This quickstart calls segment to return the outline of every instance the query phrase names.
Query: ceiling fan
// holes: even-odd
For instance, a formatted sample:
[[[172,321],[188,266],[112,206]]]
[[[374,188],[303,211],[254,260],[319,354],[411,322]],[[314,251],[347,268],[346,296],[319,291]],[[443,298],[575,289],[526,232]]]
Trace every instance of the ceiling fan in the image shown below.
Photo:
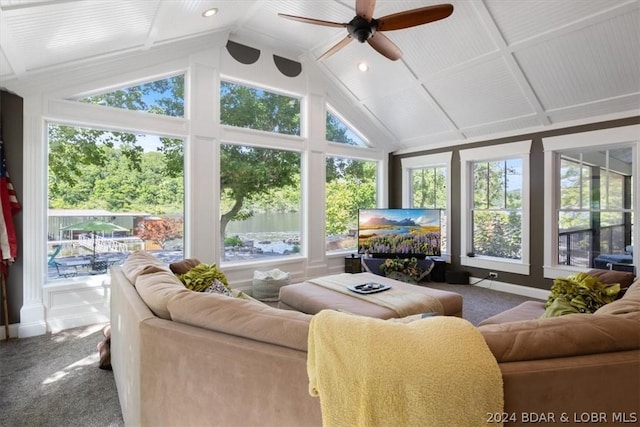
[[[450,4],[442,4],[408,10],[374,19],[375,0],[356,0],[355,5],[356,16],[349,23],[339,23],[279,13],[278,15],[284,18],[301,22],[324,26],[347,28],[348,35],[320,56],[317,60],[323,60],[347,45],[355,38],[362,43],[366,42],[378,52],[389,59],[395,61],[402,56],[401,50],[387,37],[380,32],[402,29],[425,24],[446,18],[452,14],[454,7]]]

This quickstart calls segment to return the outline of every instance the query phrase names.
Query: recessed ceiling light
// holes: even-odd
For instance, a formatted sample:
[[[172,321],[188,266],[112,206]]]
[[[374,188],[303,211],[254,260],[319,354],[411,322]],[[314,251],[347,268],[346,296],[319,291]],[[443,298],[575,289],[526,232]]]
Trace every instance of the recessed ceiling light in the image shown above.
[[[360,71],[364,72],[368,71],[369,67],[367,63],[363,62],[359,62],[357,66]]]
[[[202,14],[203,17],[210,17],[216,14],[217,14],[218,10],[217,8],[212,8],[204,11]]]

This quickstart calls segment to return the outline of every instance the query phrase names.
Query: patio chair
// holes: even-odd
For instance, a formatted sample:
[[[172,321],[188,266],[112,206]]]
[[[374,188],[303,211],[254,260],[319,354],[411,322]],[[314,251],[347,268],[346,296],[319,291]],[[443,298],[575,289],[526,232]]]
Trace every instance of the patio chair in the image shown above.
[[[92,263],[91,268],[90,274],[94,275],[107,273],[109,267],[114,264],[114,261],[104,260],[99,260]]]
[[[72,267],[66,266],[58,262],[54,261],[53,260],[53,265],[55,266],[58,276],[64,278],[74,277],[78,275],[78,272],[76,267]]]
[[[53,252],[49,255],[48,264],[49,266],[53,266],[57,263],[54,260],[55,258],[60,252],[62,248],[62,245],[57,245],[55,248],[54,252]]]

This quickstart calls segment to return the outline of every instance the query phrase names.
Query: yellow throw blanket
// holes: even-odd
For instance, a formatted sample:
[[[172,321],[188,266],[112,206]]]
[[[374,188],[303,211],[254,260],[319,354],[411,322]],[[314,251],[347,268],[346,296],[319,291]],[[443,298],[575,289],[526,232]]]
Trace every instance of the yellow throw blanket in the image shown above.
[[[478,330],[467,321],[456,317],[435,316],[408,323],[398,323],[324,309],[313,318],[310,325],[307,369],[310,382],[309,391],[312,396],[319,396],[324,426],[372,427],[377,426],[458,426],[499,425],[489,422],[489,414],[502,413],[504,404],[502,377],[497,363]]]
[[[344,273],[330,276],[326,276],[308,280],[307,282],[319,286],[357,298],[393,310],[400,317],[421,313],[428,313],[432,312],[442,315],[444,310],[440,301],[432,296],[416,292],[409,292],[398,288],[406,284],[369,273],[364,273],[354,274]],[[348,289],[347,286],[364,284],[368,282],[373,282],[390,285],[391,289],[382,292],[369,294],[359,294]],[[415,285],[405,285],[408,286],[417,286]]]

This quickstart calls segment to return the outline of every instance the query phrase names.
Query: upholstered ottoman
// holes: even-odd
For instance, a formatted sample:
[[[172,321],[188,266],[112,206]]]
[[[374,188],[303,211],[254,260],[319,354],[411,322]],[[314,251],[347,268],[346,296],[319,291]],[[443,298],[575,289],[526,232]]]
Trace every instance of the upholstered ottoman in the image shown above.
[[[392,286],[391,290],[372,295],[369,300],[367,295],[358,295],[349,291],[341,292],[315,284],[320,278],[280,288],[280,295],[279,308],[291,309],[310,314],[315,314],[324,309],[333,309],[366,316],[384,319],[402,317],[398,312],[380,303],[378,298],[387,292],[395,290],[406,295],[415,294],[417,300],[425,296],[434,298],[440,303],[444,315],[462,317],[462,295],[455,293],[406,283],[369,273],[360,273],[331,276],[327,278],[333,278],[337,277],[347,279],[351,283],[359,283],[374,282]],[[423,312],[418,305],[411,305],[403,315],[419,314]]]

